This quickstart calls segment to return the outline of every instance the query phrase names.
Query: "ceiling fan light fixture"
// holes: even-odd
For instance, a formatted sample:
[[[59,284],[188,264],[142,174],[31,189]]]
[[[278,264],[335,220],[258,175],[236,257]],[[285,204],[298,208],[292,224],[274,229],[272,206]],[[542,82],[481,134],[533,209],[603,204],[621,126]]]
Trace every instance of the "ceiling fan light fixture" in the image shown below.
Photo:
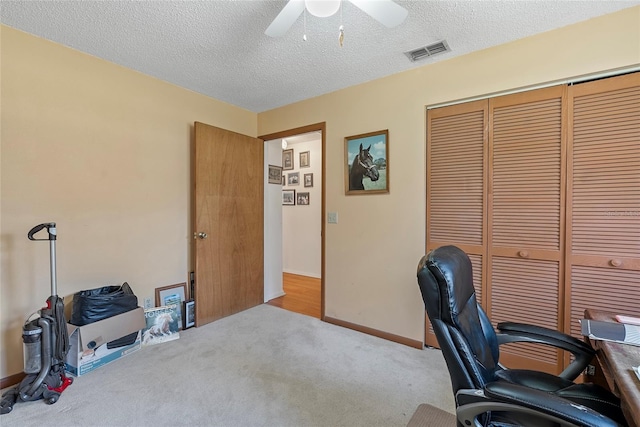
[[[305,0],[305,6],[309,13],[317,17],[328,17],[333,15],[338,11],[340,6],[341,0]]]
[[[302,15],[306,18],[307,11],[313,16],[322,18],[332,16],[342,8],[342,0],[289,0],[280,12],[265,31],[265,34],[271,37],[280,37],[284,35],[298,19]],[[408,10],[391,0],[347,0],[352,4],[388,28],[393,28],[401,24],[408,17]],[[342,16],[340,21],[342,24]]]

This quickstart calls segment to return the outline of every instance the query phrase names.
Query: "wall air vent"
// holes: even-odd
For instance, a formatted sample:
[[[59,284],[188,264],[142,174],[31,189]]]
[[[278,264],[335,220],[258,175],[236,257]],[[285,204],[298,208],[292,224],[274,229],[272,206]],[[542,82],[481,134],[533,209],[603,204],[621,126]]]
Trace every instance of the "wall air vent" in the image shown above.
[[[413,62],[427,58],[435,55],[449,51],[451,51],[446,41],[443,40],[424,47],[419,48],[405,53],[406,56]]]

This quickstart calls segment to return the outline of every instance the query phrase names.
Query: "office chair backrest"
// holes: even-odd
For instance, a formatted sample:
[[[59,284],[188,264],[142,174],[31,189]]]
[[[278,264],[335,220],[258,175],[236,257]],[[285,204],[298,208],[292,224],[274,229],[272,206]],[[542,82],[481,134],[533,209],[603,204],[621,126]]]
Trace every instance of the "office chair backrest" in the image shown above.
[[[446,361],[451,377],[454,395],[459,389],[482,388],[486,383],[494,380],[496,370],[500,369],[498,365],[499,353],[496,334],[486,314],[477,303],[474,289],[471,263],[467,255],[456,246],[444,246],[430,252],[421,259],[417,273],[418,281],[427,313]]]

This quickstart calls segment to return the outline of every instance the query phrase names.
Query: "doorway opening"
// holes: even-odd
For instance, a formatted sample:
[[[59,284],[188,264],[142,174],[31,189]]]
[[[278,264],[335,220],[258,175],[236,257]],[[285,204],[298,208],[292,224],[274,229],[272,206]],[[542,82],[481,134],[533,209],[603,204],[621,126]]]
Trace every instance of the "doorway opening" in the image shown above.
[[[324,264],[325,166],[325,123],[320,123],[260,137],[265,141],[265,169],[271,169],[275,166],[283,168],[280,185],[273,185],[273,176],[265,188],[265,300],[268,304],[317,318],[324,319]]]
[[[301,314],[321,319],[322,318],[321,307],[321,279],[308,276],[283,272],[283,287],[284,295],[270,300],[267,303],[271,305]]]

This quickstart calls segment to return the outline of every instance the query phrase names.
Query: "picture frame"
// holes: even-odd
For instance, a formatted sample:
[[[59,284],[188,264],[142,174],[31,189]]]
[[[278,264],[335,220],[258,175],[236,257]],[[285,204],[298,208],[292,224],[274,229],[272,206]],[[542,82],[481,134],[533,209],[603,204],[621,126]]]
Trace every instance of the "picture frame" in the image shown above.
[[[272,165],[268,165],[268,183],[271,184],[281,184],[282,168],[281,166]]]
[[[282,151],[282,164],[283,170],[293,170],[294,166],[293,149],[286,149]]]
[[[282,205],[295,205],[296,199],[296,193],[295,189],[283,189],[282,192]]]
[[[389,193],[389,134],[388,129],[346,137],[344,141],[345,153],[345,171],[344,178],[346,195],[375,194]]]
[[[290,186],[297,186],[300,184],[299,179],[300,173],[298,172],[287,173],[287,185]]]
[[[296,196],[297,204],[297,205],[302,206],[306,206],[310,204],[310,193],[308,192],[298,192]]]
[[[304,183],[304,187],[313,187],[313,173],[307,173],[309,174],[304,174],[303,179]]]
[[[309,167],[310,167],[310,151],[304,151],[306,152],[302,152],[299,154],[300,168]]]
[[[195,326],[195,300],[190,300],[188,301],[183,301],[182,316],[183,329],[187,329]]]
[[[182,312],[183,302],[186,300],[187,294],[186,282],[162,287],[155,288],[155,303],[157,307],[164,306],[176,305],[178,311],[177,315],[178,319],[179,327],[181,330],[183,326],[182,317]]]
[[[144,310],[145,325],[141,332],[141,346],[145,347],[179,339],[182,320],[178,314],[181,310],[182,305],[178,306],[174,304],[168,306],[163,306],[148,308]]]

